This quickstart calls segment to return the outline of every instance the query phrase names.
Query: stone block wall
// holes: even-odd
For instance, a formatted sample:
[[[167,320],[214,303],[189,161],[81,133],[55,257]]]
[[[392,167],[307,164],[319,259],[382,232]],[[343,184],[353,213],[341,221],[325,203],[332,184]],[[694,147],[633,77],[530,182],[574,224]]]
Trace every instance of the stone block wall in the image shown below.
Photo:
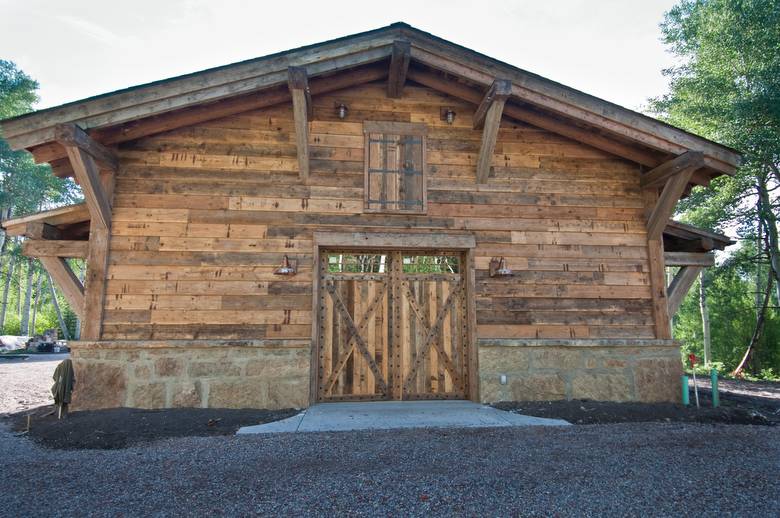
[[[308,406],[310,350],[308,345],[293,347],[213,346],[205,347],[142,347],[95,346],[77,343],[71,350],[76,379],[72,409],[79,410],[117,407],[154,408],[189,407],[216,408],[302,408]]]
[[[310,363],[309,341],[281,346],[257,346],[233,343],[209,346],[156,344],[151,346],[141,344],[74,343],[72,350],[76,379],[72,410],[120,407],[153,408],[189,407],[216,408],[303,408],[309,405]],[[481,340],[478,348],[480,400],[484,402],[577,399],[656,402],[679,401],[681,366],[678,343],[672,341],[650,340],[595,342],[584,340]],[[501,374],[507,375],[507,384],[500,384]]]
[[[581,341],[484,341],[479,347],[480,398],[482,402],[586,399],[608,401],[678,402],[680,398],[680,377],[682,370],[678,343],[672,341],[650,340],[604,342],[592,343]],[[506,384],[499,383],[502,374],[507,375]]]

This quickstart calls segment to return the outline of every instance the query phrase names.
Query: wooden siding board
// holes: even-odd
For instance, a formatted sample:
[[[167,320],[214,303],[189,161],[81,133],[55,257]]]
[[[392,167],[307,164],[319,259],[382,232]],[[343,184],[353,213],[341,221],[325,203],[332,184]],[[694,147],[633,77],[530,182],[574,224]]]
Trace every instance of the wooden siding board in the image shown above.
[[[292,106],[280,106],[231,116],[124,144],[118,152],[122,166],[117,176],[106,286],[104,339],[222,339],[311,338],[314,315],[316,232],[405,234],[422,244],[431,233],[473,236],[475,247],[468,252],[468,262],[476,268],[466,287],[476,306],[460,308],[471,325],[457,339],[474,343],[479,338],[653,338],[653,303],[639,170],[636,165],[549,132],[518,123],[503,123],[498,133],[491,175],[483,186],[474,182],[482,131],[471,129],[473,107],[421,86],[407,85],[400,99],[387,99],[385,83],[374,83],[313,97],[314,113],[310,126],[311,174],[306,184],[299,179]],[[363,214],[363,118],[365,114],[383,121],[426,123],[429,170],[427,214]],[[491,280],[487,275],[488,263],[493,256],[505,256],[514,276]],[[285,255],[298,262],[298,275],[283,278],[272,273]],[[453,127],[438,119],[440,106],[455,106],[459,114]],[[365,365],[353,365],[357,383],[367,391],[372,379]],[[336,100],[351,106],[348,118],[342,122],[332,113]],[[475,398],[477,379],[468,379],[470,396]],[[476,356],[458,359],[476,366]],[[382,358],[382,369],[394,358]],[[446,376],[435,383],[452,383]]]

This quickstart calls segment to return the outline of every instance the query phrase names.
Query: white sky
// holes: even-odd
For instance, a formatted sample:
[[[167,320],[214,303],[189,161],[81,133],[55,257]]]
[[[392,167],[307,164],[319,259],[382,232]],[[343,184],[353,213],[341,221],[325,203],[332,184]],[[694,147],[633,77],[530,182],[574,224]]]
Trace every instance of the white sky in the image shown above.
[[[404,21],[420,29],[559,82],[632,109],[640,109],[649,98],[666,92],[666,81],[660,71],[674,62],[661,43],[658,25],[674,0],[611,0],[415,1],[301,1],[155,0],[97,1],[75,0],[0,0],[0,59],[10,60],[40,82],[41,109],[109,91],[259,56]]]

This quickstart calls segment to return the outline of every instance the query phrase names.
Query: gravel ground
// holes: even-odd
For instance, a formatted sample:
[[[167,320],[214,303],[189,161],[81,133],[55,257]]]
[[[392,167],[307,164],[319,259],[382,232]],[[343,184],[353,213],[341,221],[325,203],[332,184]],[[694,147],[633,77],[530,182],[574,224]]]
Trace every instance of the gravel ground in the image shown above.
[[[0,500],[0,516],[131,516],[280,514],[285,515],[440,515],[601,516],[605,515],[654,516],[777,516],[780,506],[780,427],[634,423],[556,428],[425,430],[171,439],[150,445],[119,450],[50,451],[0,430],[0,485],[8,489]]]
[[[57,364],[70,356],[66,354],[32,354],[27,360],[15,359],[0,359],[0,414],[20,411],[54,403],[50,390],[53,383],[52,377]]]
[[[745,401],[749,400],[758,401],[766,405],[773,406],[780,409],[780,382],[771,382],[767,381],[755,382],[742,380],[718,379],[718,385],[722,400],[730,398],[739,401]],[[697,379],[698,388],[707,394],[711,393],[711,384],[710,379],[706,377],[702,378]],[[693,402],[693,382],[691,378],[688,383],[691,388],[691,399]]]

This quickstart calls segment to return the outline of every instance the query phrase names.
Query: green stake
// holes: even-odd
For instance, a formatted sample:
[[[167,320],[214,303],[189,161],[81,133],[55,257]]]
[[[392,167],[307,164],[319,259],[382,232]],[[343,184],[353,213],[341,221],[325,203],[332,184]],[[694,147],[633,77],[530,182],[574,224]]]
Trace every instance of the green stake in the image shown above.
[[[718,373],[716,369],[711,369],[711,381],[712,403],[713,407],[715,408],[719,406],[719,402],[718,379]]]
[[[681,375],[682,395],[682,405],[688,406],[690,402],[689,399],[689,384],[687,375]]]

